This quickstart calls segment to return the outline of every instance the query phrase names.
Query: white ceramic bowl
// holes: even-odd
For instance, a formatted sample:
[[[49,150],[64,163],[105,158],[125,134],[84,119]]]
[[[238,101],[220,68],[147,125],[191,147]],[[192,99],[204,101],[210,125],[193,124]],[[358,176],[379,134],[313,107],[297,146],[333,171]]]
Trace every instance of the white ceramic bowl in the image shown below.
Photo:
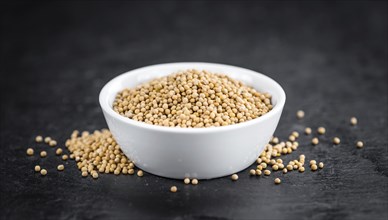
[[[106,121],[111,132],[123,151],[140,169],[153,174],[165,177],[180,179],[187,177],[202,179],[207,179],[225,176],[241,171],[251,165],[261,153],[273,134],[279,121],[286,99],[285,93],[279,84],[265,75],[243,68],[220,64],[187,62],[189,63],[173,63],[154,65],[133,70],[118,76],[106,84],[100,93],[99,99]],[[271,93],[274,107],[270,112],[258,118],[238,124],[220,127],[202,128],[184,128],[156,126],[137,121],[121,116],[112,109],[112,104],[117,93],[125,88],[132,88],[141,83],[182,70],[192,69],[207,70],[216,73],[222,73],[253,87],[258,91]]]

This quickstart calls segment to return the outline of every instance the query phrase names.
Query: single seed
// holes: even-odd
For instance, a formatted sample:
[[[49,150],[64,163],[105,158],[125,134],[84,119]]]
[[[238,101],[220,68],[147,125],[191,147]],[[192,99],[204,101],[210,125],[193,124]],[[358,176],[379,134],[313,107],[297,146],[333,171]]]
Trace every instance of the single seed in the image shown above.
[[[293,131],[292,134],[295,138],[298,138],[299,137],[299,133],[297,131]]]
[[[311,166],[317,163],[316,160],[310,160],[310,164],[309,162],[310,166]]]
[[[57,142],[54,140],[50,140],[49,142],[49,146],[53,147],[57,145]]]
[[[62,165],[58,165],[57,168],[58,171],[63,171],[64,169],[64,165],[60,164]]]
[[[290,164],[286,166],[287,170],[292,171],[293,169],[293,165]]]
[[[287,168],[284,168],[283,171],[284,175],[285,174],[288,172]]]
[[[306,113],[302,110],[298,110],[296,114],[297,118],[300,119],[304,118],[305,114]]]
[[[43,176],[47,175],[47,170],[45,169],[41,169],[40,172],[41,175]]]
[[[340,144],[340,139],[338,137],[334,137],[333,139],[333,143],[336,145]]]
[[[189,178],[185,178],[184,181],[185,184],[190,184],[190,179]]]
[[[92,177],[95,179],[99,178],[98,177],[98,173],[97,172],[93,172],[95,173],[92,173]]]
[[[270,170],[264,170],[264,175],[268,176],[272,173],[271,172]]]
[[[262,168],[265,168],[263,169],[267,168],[267,163],[261,163],[260,166],[261,164]]]
[[[305,134],[307,135],[311,134],[312,130],[310,127],[306,127],[305,130]]]
[[[291,135],[289,137],[289,141],[293,141],[292,142],[296,140],[295,136]]]
[[[322,162],[321,161],[318,165],[321,170],[324,166],[324,163]]]
[[[311,169],[312,171],[316,171],[318,168],[316,164],[312,164],[314,165],[311,165]]]
[[[311,142],[313,145],[317,145],[319,143],[319,139],[315,137],[314,137]]]
[[[256,176],[256,171],[253,169],[250,170],[250,175],[254,176],[255,174]]]
[[[66,155],[62,155],[62,160],[66,161],[68,159],[68,155],[64,154]]]
[[[40,154],[41,157],[43,158],[47,156],[47,152],[45,151],[41,151]]]
[[[43,141],[43,137],[39,135],[35,137],[35,142],[39,143]]]
[[[42,168],[38,165],[37,164],[34,168],[35,172],[39,172],[41,169]]]
[[[356,117],[351,117],[350,120],[350,124],[353,126],[357,125],[358,121]]]
[[[272,168],[275,172],[276,171],[279,169],[279,166],[275,164],[275,165],[272,166]]]
[[[256,171],[256,175],[259,176],[263,175],[262,174],[262,171],[258,169]]]
[[[277,178],[274,180],[275,184],[280,184],[281,182],[280,178]]]
[[[34,154],[34,150],[32,148],[28,148],[26,151],[26,153],[28,156],[32,156]]]
[[[191,183],[193,184],[191,185],[197,185],[199,183],[198,179],[192,179]]]
[[[172,186],[170,189],[170,191],[174,193],[177,192],[177,187],[176,186]]]
[[[322,135],[325,134],[326,130],[324,127],[319,127],[317,130],[318,134]]]
[[[357,141],[356,145],[358,149],[359,148],[363,148],[364,145],[362,141]]]
[[[61,155],[63,151],[61,148],[58,148],[56,151],[56,155]]]
[[[231,177],[232,180],[234,181],[238,180],[238,175],[237,174],[233,174]]]
[[[48,143],[52,140],[51,137],[45,137],[44,142],[48,144],[50,144]]]
[[[144,174],[142,170],[138,170],[137,175],[137,176],[142,177]]]
[[[305,170],[306,169],[302,166],[300,167],[299,168],[299,172],[304,172]]]
[[[85,177],[88,176],[88,172],[86,171],[82,171],[81,175],[83,176],[81,177]]]

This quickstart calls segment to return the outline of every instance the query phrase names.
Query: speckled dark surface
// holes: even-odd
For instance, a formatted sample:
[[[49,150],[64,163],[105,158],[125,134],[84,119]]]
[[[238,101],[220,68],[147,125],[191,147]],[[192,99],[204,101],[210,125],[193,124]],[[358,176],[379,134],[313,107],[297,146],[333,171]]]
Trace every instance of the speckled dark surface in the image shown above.
[[[187,219],[388,219],[387,84],[387,3],[383,1],[326,3],[320,2],[283,2],[279,3],[195,2],[177,4],[173,2],[119,2],[52,3],[48,2],[33,4],[1,4],[0,66],[1,104],[0,193],[1,219],[152,219],[160,218]],[[325,161],[326,167],[318,172],[292,173],[285,175],[277,173],[269,177],[249,177],[248,170],[241,172],[239,181],[233,183],[228,177],[202,182],[196,186],[184,186],[182,182],[157,177],[147,174],[143,177],[103,175],[97,180],[82,178],[73,161],[65,162],[65,172],[54,171],[60,161],[54,154],[54,149],[33,143],[34,134],[51,135],[62,145],[73,129],[86,130],[102,129],[106,126],[97,98],[101,88],[108,80],[128,70],[152,64],[179,61],[199,61],[232,64],[265,73],[279,82],[287,93],[287,102],[276,135],[284,139],[293,130],[301,131],[305,126],[326,126],[327,133],[315,148],[308,144],[311,137],[301,136],[298,153],[284,157],[287,162],[303,152],[308,158]],[[27,157],[24,152],[28,146],[48,150],[49,158]],[[49,174],[43,178],[32,171],[36,163],[48,168]],[[300,121],[295,120],[295,111],[304,108],[307,117]],[[348,125],[349,116],[358,116],[359,125],[353,128]],[[342,143],[337,147],[329,143],[334,134],[341,137]],[[357,150],[353,143],[359,139],[365,141],[365,149]],[[169,192],[170,185],[177,185],[180,192],[173,194]],[[274,177],[281,177],[283,183],[277,186],[273,184]]]

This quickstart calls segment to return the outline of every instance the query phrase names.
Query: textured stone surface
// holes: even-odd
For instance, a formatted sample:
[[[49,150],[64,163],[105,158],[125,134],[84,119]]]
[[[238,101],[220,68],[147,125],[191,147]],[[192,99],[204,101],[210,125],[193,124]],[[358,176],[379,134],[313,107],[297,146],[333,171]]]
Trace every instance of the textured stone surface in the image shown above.
[[[387,72],[387,3],[382,1],[326,3],[322,2],[242,3],[235,2],[191,3],[119,2],[69,3],[8,4],[1,7],[1,57],[0,64],[1,106],[0,189],[1,219],[73,219],[77,218],[94,219],[138,219],[155,218],[192,219],[200,218],[209,219],[384,219],[388,219]],[[73,161],[65,162],[65,172],[56,172],[55,167],[61,162],[54,154],[54,149],[32,143],[35,134],[49,135],[57,139],[62,145],[73,129],[92,130],[106,127],[98,101],[98,92],[108,80],[128,70],[152,64],[179,61],[199,61],[225,63],[244,67],[265,73],[279,82],[287,92],[287,102],[276,135],[284,139],[293,130],[301,131],[305,126],[325,126],[328,132],[314,148],[309,143],[311,137],[301,136],[299,152],[285,157],[285,161],[296,158],[299,153],[304,153],[308,159],[322,160],[327,166],[319,172],[291,173],[284,176],[278,172],[269,177],[255,178],[249,177],[248,170],[241,172],[239,181],[233,183],[228,177],[202,182],[196,186],[184,186],[182,182],[161,178],[146,173],[144,177],[103,175],[97,180],[82,178]],[[25,150],[32,145],[36,150],[47,149],[49,156],[42,160],[37,157],[26,157]],[[48,168],[48,175],[43,178],[32,171],[36,163]],[[359,125],[351,128],[347,122],[352,115],[359,117]],[[305,109],[306,117],[300,121],[295,120],[295,111]],[[334,147],[329,140],[335,135],[341,137],[342,144]],[[359,139],[365,141],[365,148],[357,151],[354,142]],[[179,192],[174,194],[169,192],[170,185],[177,185]],[[276,177],[281,177],[282,184],[275,186],[272,181]]]

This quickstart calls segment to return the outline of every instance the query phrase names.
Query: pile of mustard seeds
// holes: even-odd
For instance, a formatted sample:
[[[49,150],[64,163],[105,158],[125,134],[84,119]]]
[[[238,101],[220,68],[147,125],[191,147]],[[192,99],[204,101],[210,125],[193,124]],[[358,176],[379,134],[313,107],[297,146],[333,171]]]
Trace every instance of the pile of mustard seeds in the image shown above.
[[[246,86],[241,82],[222,74],[215,74],[204,70],[200,71],[194,69],[180,72],[153,80],[131,89],[125,89],[117,94],[113,106],[114,111],[125,117],[150,124],[171,127],[193,128],[214,127],[230,125],[235,124],[254,119],[263,115],[270,111],[273,107],[271,103],[271,95],[267,93],[261,93],[250,87]]]

